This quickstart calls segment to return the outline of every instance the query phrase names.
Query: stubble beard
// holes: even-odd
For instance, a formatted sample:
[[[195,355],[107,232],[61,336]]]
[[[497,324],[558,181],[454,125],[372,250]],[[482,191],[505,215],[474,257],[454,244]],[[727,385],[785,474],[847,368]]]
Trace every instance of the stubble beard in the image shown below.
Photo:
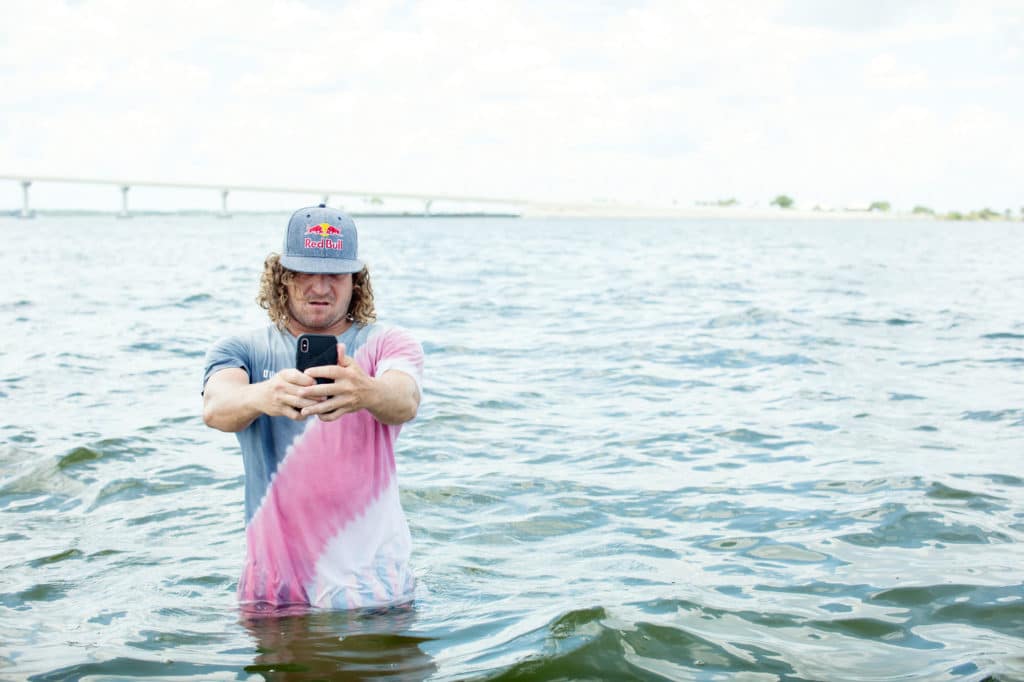
[[[304,328],[316,330],[327,330],[337,325],[342,321],[347,318],[347,312],[343,311],[334,317],[325,319],[321,322],[316,321],[316,319],[306,315],[299,311],[293,300],[290,297],[286,306],[290,318]]]

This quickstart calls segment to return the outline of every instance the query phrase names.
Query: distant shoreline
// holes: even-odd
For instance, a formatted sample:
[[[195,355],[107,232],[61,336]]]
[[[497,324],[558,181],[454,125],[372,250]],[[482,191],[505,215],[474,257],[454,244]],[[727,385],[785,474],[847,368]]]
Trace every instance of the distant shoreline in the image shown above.
[[[949,214],[921,213],[851,209],[800,209],[724,207],[662,208],[608,205],[591,207],[572,207],[561,209],[533,209],[521,212],[455,211],[441,211],[428,213],[409,211],[352,211],[348,214],[356,218],[557,218],[626,219],[746,219],[769,220],[844,220],[970,222],[1024,222],[1022,219],[994,213],[973,212],[966,215],[954,212]],[[288,215],[288,210],[239,210],[229,212],[226,216],[214,210],[134,210],[124,217],[116,210],[38,209],[33,210],[29,219],[37,217],[109,217],[118,218],[149,217],[194,217],[230,219],[236,217],[275,215]],[[22,219],[20,210],[0,210],[0,218]]]

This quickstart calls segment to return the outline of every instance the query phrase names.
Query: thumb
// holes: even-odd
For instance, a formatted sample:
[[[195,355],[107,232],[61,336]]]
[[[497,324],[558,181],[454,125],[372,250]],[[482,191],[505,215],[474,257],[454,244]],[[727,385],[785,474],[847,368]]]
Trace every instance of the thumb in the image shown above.
[[[339,343],[337,347],[338,365],[344,367],[351,363],[351,359],[346,356],[346,348],[344,343]]]

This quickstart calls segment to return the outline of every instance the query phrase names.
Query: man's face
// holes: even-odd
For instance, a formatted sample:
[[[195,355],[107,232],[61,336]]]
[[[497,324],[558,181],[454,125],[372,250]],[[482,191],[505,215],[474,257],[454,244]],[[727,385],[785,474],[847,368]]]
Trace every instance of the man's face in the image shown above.
[[[346,318],[353,290],[352,274],[321,274],[295,273],[293,280],[287,286],[287,307],[290,318],[289,329],[295,334],[306,333],[339,334],[349,327],[350,323]]]

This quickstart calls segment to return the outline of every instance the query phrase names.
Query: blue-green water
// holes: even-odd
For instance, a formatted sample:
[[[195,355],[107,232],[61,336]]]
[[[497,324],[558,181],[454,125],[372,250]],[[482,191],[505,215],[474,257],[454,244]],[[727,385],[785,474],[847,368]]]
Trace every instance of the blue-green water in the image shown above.
[[[363,219],[360,246],[373,271],[380,318],[412,329],[427,350],[424,404],[399,441],[399,474],[413,535],[419,589],[412,608],[388,613],[241,614],[233,593],[243,554],[241,463],[233,436],[204,428],[199,415],[202,356],[209,343],[223,333],[265,323],[253,300],[263,255],[277,248],[286,217],[48,218],[0,221],[6,275],[0,309],[0,679],[521,679],[1024,680],[1024,225],[878,221]]]

